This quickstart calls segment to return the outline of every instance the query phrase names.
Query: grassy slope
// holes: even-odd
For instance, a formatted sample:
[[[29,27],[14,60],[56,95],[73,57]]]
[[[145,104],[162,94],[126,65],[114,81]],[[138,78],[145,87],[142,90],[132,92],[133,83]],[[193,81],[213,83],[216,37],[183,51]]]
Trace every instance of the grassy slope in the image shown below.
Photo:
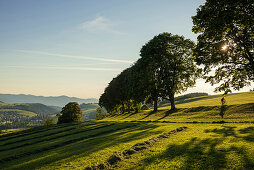
[[[219,116],[220,108],[220,103],[221,95],[215,95],[211,96],[207,96],[188,99],[183,101],[179,104],[175,104],[178,109],[177,112],[171,113],[169,111],[170,107],[162,107],[158,109],[158,112],[154,113],[150,110],[145,111],[141,111],[141,113],[136,114],[130,113],[132,114],[125,114],[109,117],[103,120],[114,121],[134,121],[132,120],[147,121],[152,120],[178,122],[192,122],[194,121],[203,122],[222,121],[221,117]],[[241,93],[231,94],[226,97],[226,101],[228,106],[224,117],[224,121],[233,122],[254,121],[254,92],[247,92],[245,93]]]
[[[14,111],[23,111],[22,113],[26,112],[28,113],[34,113],[33,116],[37,115],[38,114],[46,114],[44,115],[54,114],[59,112],[56,107],[48,106],[39,103],[35,103],[19,104],[11,104],[0,102],[0,109],[9,109],[9,111],[13,110]],[[29,114],[31,115],[33,114]]]
[[[39,127],[10,134],[6,136],[0,136],[0,163],[2,169],[83,169],[87,166],[97,164],[108,159],[112,154],[129,148],[135,144],[159,135],[164,132],[168,132],[178,127],[185,126],[189,128],[162,140],[149,148],[134,154],[128,159],[122,161],[113,169],[207,169],[250,169],[254,167],[254,125],[250,123],[205,124],[173,123],[149,122],[121,122],[127,120],[137,120],[138,114],[132,115],[121,115],[117,117],[106,118],[106,121],[99,121],[76,124],[70,124],[56,125],[49,127]],[[247,103],[254,103],[252,97],[254,93],[233,94],[226,98],[228,102],[235,102],[234,105],[241,105],[232,107],[243,107],[242,110],[246,110]],[[192,102],[193,106],[201,107],[196,102],[210,104],[220,99],[210,95],[205,102],[200,99]],[[161,112],[166,112],[166,108],[161,108],[160,112],[153,114],[142,120],[157,120]],[[178,105],[178,108],[191,110],[189,103]],[[148,112],[141,112],[141,117],[147,116]],[[207,115],[207,111],[201,111],[203,115]],[[185,120],[189,116],[181,115]],[[191,117],[191,120],[201,119]],[[212,120],[212,118],[207,118],[207,121]],[[251,109],[249,115],[254,112]],[[241,120],[249,120],[248,117]],[[209,106],[204,108],[212,109]],[[197,112],[192,113],[197,115]],[[111,120],[118,120],[114,122]],[[235,108],[230,109],[237,110]]]

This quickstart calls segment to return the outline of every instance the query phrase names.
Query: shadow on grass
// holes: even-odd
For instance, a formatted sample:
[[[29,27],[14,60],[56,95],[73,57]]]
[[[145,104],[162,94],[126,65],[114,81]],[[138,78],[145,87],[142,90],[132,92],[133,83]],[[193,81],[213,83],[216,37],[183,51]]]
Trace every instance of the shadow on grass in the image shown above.
[[[129,113],[127,116],[120,119],[121,120],[128,118],[134,115],[138,114],[138,112],[131,112],[133,113]]]
[[[223,135],[223,137],[225,137],[232,136],[232,137],[244,139],[245,141],[254,142],[254,127],[252,126],[245,128],[239,130],[239,133],[242,135],[238,135],[235,130],[236,127],[232,126],[224,126],[224,128],[220,129],[214,128],[216,129],[209,130],[205,130],[206,133],[212,133],[210,132],[218,134]]]
[[[214,148],[223,141],[221,140],[215,139],[211,139],[199,140],[196,138],[192,138],[191,140],[185,143],[180,145],[174,144],[169,146],[163,153],[149,157],[143,160],[144,164],[143,165],[144,167],[147,166],[153,162],[157,160],[170,160],[177,159],[182,156],[184,157],[184,161],[181,167],[167,167],[174,169],[174,168],[187,169],[216,169],[225,168],[226,158],[226,153],[222,151],[218,151]]]
[[[242,146],[237,148],[237,145],[233,145],[230,147],[225,149],[221,147],[225,141],[226,137],[231,136],[236,138],[240,138],[250,142],[253,142],[254,131],[254,127],[249,127],[239,130],[239,134],[246,134],[248,135],[243,137],[236,134],[235,127],[231,126],[228,126],[221,129],[216,129],[218,128],[204,132],[211,133],[215,133],[220,135],[220,137],[203,139],[193,138],[186,142],[182,144],[175,144],[169,145],[165,151],[161,153],[148,157],[142,160],[142,166],[140,169],[144,168],[155,162],[159,162],[157,161],[163,162],[164,160],[173,162],[173,165],[170,165],[169,169],[227,169],[227,163],[228,159],[233,159],[236,157],[229,158],[232,153],[236,155],[241,159],[241,163],[242,164],[238,165],[244,167],[241,169],[253,169],[254,165],[254,159],[250,155],[250,154],[246,148]],[[179,159],[183,162],[183,163],[174,165]]]
[[[156,111],[152,111],[148,112],[146,116],[138,120],[143,120],[156,113],[157,112],[158,112],[158,110]]]
[[[158,121],[163,119],[167,117],[173,113],[175,113],[179,111],[180,110],[182,109],[176,109],[174,110],[170,110],[166,111],[164,116],[156,120]]]
[[[23,167],[31,169],[35,168],[43,162],[44,165],[52,163],[63,160],[63,164],[67,162],[72,161],[81,157],[83,157],[112,146],[116,146],[136,140],[144,138],[161,133],[161,131],[150,131],[158,127],[157,125],[146,123],[139,123],[138,126],[131,127],[117,131],[112,131],[112,133],[107,133],[107,134],[87,139],[82,141],[79,141],[70,145],[65,145],[60,148],[53,148],[45,152],[40,152],[36,154],[30,156],[26,156],[16,161],[20,162],[20,166],[17,168],[21,168]],[[32,163],[26,164],[23,163],[27,161],[32,159],[36,159]],[[47,155],[45,158],[42,156],[46,154]],[[8,167],[8,163],[7,165],[4,167]],[[117,123],[120,124],[125,124],[123,123]],[[133,123],[127,123],[130,124],[135,124]],[[41,158],[37,160],[36,158]]]

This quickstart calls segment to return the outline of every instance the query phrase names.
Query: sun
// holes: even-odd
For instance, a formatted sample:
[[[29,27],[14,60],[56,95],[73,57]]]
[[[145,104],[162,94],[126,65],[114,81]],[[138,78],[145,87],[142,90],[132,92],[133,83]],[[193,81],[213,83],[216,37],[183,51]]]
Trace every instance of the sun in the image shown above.
[[[222,46],[221,49],[222,51],[226,51],[228,49],[228,45],[226,44]]]

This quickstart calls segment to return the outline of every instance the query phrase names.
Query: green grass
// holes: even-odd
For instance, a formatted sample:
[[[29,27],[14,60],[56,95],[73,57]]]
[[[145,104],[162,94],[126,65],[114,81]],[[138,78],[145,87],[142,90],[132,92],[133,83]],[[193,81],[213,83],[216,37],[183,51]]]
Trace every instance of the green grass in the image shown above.
[[[145,111],[135,114],[125,114],[109,117],[100,121],[54,125],[47,127],[38,127],[0,136],[0,159],[1,169],[83,169],[88,166],[92,165],[96,165],[107,160],[110,156],[128,149],[136,144],[157,136],[165,132],[169,132],[179,127],[186,126],[186,130],[174,134],[157,142],[152,146],[136,153],[109,168],[116,169],[253,169],[254,165],[254,123],[227,123],[223,124],[207,123],[178,123],[181,122],[210,122],[222,119],[218,116],[219,106],[213,103],[221,98],[221,96],[209,96],[201,99],[197,98],[189,99],[177,105],[178,111],[174,113],[167,114],[169,107],[160,108],[158,112]],[[240,93],[230,95],[226,98],[228,107],[224,120],[229,122],[252,121],[254,112],[253,109],[253,93]],[[165,120],[177,123],[170,123],[160,122]]]
[[[1,168],[6,169],[83,169],[90,165],[95,165],[108,159],[112,154],[129,148],[135,144],[159,135],[164,132],[168,132],[181,126],[189,127],[182,132],[173,135],[160,141],[153,146],[140,152],[134,154],[128,159],[122,161],[113,169],[196,169],[204,169],[206,166],[209,169],[218,169],[222,168],[229,169],[249,169],[254,166],[254,124],[189,124],[175,123],[171,124],[167,123],[142,122],[138,123],[102,122],[94,122],[92,123],[70,124],[70,125],[57,128],[52,128],[47,131],[41,131],[35,129],[38,133],[29,134],[25,133],[14,138],[0,142],[0,149],[10,149],[6,151],[0,151]],[[0,139],[9,138],[12,136],[3,137]],[[57,137],[54,141],[49,139]],[[18,143],[10,143],[16,140]],[[23,146],[19,148],[16,146]],[[97,129],[91,130],[96,127]],[[29,144],[26,146],[22,145]],[[48,139],[48,141],[43,140]]]
[[[247,92],[243,93],[230,94],[226,96],[226,100],[227,108],[223,119],[219,116],[220,110],[220,100],[222,97],[221,95],[207,96],[188,99],[180,102],[182,104],[176,104],[177,112],[170,112],[170,107],[163,107],[159,108],[155,114],[152,110],[142,111],[136,114],[132,113],[128,114],[120,114],[109,117],[103,120],[114,121],[159,121],[182,122],[191,122],[195,121],[200,122],[207,122],[220,121],[235,122],[254,121],[254,92]]]

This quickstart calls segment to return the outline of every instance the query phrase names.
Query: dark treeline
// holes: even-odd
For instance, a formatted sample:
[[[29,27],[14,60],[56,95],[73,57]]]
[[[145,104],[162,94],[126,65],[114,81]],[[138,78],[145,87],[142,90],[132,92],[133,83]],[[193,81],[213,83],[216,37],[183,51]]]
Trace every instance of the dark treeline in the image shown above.
[[[175,110],[175,95],[187,90],[187,88],[195,85],[195,80],[200,76],[200,71],[194,62],[193,53],[192,51],[196,44],[189,39],[185,39],[183,36],[173,35],[169,33],[163,33],[156,36],[142,47],[140,53],[141,58],[128,68],[123,71],[109,83],[99,100],[99,105],[104,108],[110,113],[116,113],[120,111],[123,113],[133,111],[138,112],[140,108],[140,103],[144,102],[154,105],[154,111],[157,111],[159,100],[164,99],[169,101],[171,105],[171,110]]]

